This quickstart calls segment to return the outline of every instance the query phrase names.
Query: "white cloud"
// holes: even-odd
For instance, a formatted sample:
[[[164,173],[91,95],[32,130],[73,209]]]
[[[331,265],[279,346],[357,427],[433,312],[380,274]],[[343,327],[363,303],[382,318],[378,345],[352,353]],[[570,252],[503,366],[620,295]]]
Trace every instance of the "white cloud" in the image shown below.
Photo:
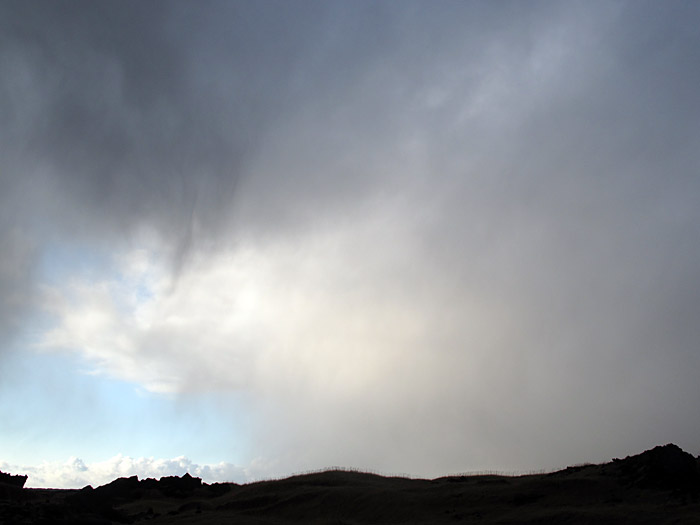
[[[198,464],[183,456],[170,459],[162,459],[141,457],[137,458],[121,455],[117,455],[104,461],[86,463],[78,457],[72,457],[63,462],[45,462],[32,466],[11,464],[6,462],[0,462],[0,471],[28,475],[26,486],[34,488],[81,488],[87,485],[95,487],[106,484],[120,477],[129,477],[135,475],[141,479],[168,476],[181,476],[187,472],[193,476],[202,478],[204,482],[245,482],[249,477],[247,471],[239,466],[224,462],[213,464]]]
[[[628,299],[615,263],[606,272],[570,250],[572,224],[539,220],[546,208],[516,210],[504,219],[498,206],[480,208],[479,201],[449,203],[448,220],[431,222],[438,198],[426,203],[414,194],[411,199],[383,199],[291,233],[239,237],[237,243],[208,250],[196,247],[175,278],[149,246],[117,255],[122,272],[99,281],[72,282],[51,291],[49,304],[57,325],[43,337],[43,349],[67,349],[79,353],[97,372],[137,384],[153,393],[177,396],[197,392],[241,392],[247,421],[240,431],[251,445],[244,463],[257,456],[262,477],[336,465],[430,476],[456,471],[486,469],[523,470],[564,467],[566,461],[600,461],[617,454],[630,435],[617,422],[632,413],[643,414],[650,376],[658,377],[659,368],[637,369],[625,384],[625,396],[619,395],[620,362],[638,352],[633,328],[646,318],[646,309],[617,308]],[[661,438],[645,419],[635,449],[652,445]],[[576,250],[611,241],[617,236],[593,235]],[[235,419],[234,409],[221,404],[220,417]],[[645,281],[639,280],[637,294],[646,294]],[[604,252],[611,260],[629,255]],[[607,429],[591,436],[589,428]]]
[[[92,365],[93,371],[135,383],[152,392],[168,394],[224,390],[244,391],[252,417],[250,431],[254,457],[275,458],[264,469],[273,475],[337,464],[395,471],[427,467],[431,460],[420,452],[427,439],[450,440],[445,434],[457,435],[465,422],[446,408],[457,401],[469,419],[478,401],[477,392],[494,360],[492,349],[507,339],[502,330],[508,324],[498,303],[476,296],[454,296],[448,277],[426,267],[426,256],[418,254],[420,223],[397,201],[352,217],[290,237],[241,242],[229,251],[196,252],[172,283],[164,266],[143,251],[119,257],[124,263],[122,274],[97,282],[75,282],[53,291],[52,309],[58,324],[44,336],[43,349],[68,349],[79,353]],[[393,443],[391,453],[381,452],[387,440]],[[407,454],[415,458],[404,466]]]
[[[242,243],[233,250],[198,255],[180,272],[176,282],[170,282],[166,268],[142,250],[119,257],[124,262],[121,275],[99,282],[75,282],[51,291],[51,310],[58,322],[41,343],[45,349],[67,349],[81,353],[97,371],[139,384],[153,392],[179,392],[192,390],[245,389],[258,394],[274,389],[312,388],[340,395],[353,395],[390,374],[396,360],[430,332],[440,320],[424,308],[434,299],[423,282],[412,280],[420,262],[405,225],[391,221],[391,214],[385,210],[350,225],[312,232],[284,241]],[[439,278],[430,286],[439,288]]]

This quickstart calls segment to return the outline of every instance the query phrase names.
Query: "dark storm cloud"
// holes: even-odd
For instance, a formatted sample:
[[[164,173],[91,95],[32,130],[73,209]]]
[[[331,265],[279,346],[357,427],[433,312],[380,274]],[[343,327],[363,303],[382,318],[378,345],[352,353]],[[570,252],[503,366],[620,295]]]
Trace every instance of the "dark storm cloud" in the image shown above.
[[[210,36],[219,44],[209,49],[194,47],[207,29],[201,25],[209,10],[204,4],[199,7],[158,2],[94,3],[90,2],[28,4],[6,3],[3,19],[4,116],[6,137],[37,170],[49,170],[46,176],[62,198],[80,206],[76,222],[85,222],[83,213],[100,217],[101,224],[130,223],[148,218],[163,227],[172,222],[186,221],[197,200],[204,216],[209,206],[224,205],[263,124],[275,110],[276,92],[286,73],[267,61],[277,61],[276,50],[294,54],[295,42],[283,42],[266,50],[242,36],[247,48],[234,41],[250,22],[238,9],[223,7],[230,16],[231,26]],[[209,63],[208,69],[199,67],[200,62]]]
[[[21,184],[27,192],[3,191],[3,206],[14,210],[15,221],[26,227],[30,223],[43,234],[66,228],[73,236],[110,241],[112,234],[128,235],[136,225],[150,224],[172,243],[176,258],[192,246],[194,228],[199,237],[211,238],[219,233],[232,205],[232,196],[250,158],[261,150],[261,139],[272,124],[310,98],[327,98],[332,105],[342,104],[334,90],[353,81],[392,31],[388,6],[350,6],[342,3],[228,2],[101,2],[3,2],[0,24],[1,114],[3,158],[2,177],[13,185]],[[274,192],[280,181],[276,179],[266,191]]]
[[[0,8],[0,115],[3,164],[0,170],[3,230],[2,281],[3,304],[13,310],[19,298],[30,295],[29,275],[34,259],[23,247],[70,234],[71,241],[109,244],[120,241],[140,225],[152,226],[171,244],[177,267],[192,245],[195,220],[198,235],[213,236],[220,229],[245,164],[258,145],[260,134],[294,97],[286,91],[300,51],[307,45],[304,26],[314,23],[315,11],[281,4],[185,3],[157,2],[4,2]]]
[[[419,4],[406,4],[405,10],[395,11],[389,3],[212,3],[133,2],[113,3],[35,3],[5,2],[2,17],[3,119],[7,177],[36,177],[49,195],[43,195],[44,213],[80,229],[128,228],[143,220],[155,223],[162,231],[188,233],[193,210],[207,231],[217,226],[250,157],[258,153],[270,126],[309,103],[329,116],[328,131],[360,126],[343,120],[349,96],[359,119],[373,117],[363,132],[368,138],[351,136],[338,138],[371,142],[380,132],[395,133],[393,117],[406,109],[414,87],[430,84],[432,75],[445,67],[468,67],[480,54],[484,39],[500,38],[518,45],[529,33],[510,22],[510,18],[532,21],[536,12],[507,4],[494,8],[476,4],[466,7],[456,3],[427,17]],[[328,176],[318,190],[331,199],[342,190],[372,183]],[[305,187],[304,175],[278,175],[265,190],[274,194],[279,183]],[[351,100],[354,89],[366,93],[358,100]]]
[[[3,3],[3,140],[6,151],[4,177],[41,177],[44,211],[85,229],[124,227],[146,220],[187,237],[194,213],[209,231],[230,207],[234,187],[277,124],[310,109],[309,126],[327,125],[328,140],[320,137],[321,156],[357,155],[348,177],[322,176],[302,168],[259,181],[268,199],[282,209],[337,200],[342,193],[360,198],[377,176],[361,166],[361,154],[371,155],[378,140],[391,146],[401,140],[402,127],[418,128],[438,167],[467,152],[512,157],[505,169],[517,167],[525,184],[548,184],[552,169],[595,172],[598,179],[628,158],[675,165],[692,161],[692,139],[697,133],[692,87],[696,79],[692,6],[608,4],[562,6],[548,3],[450,4],[427,13],[421,3],[407,3],[399,10],[386,3],[307,3],[291,6],[286,3],[31,3]],[[527,65],[542,37],[564,25],[576,31],[576,16],[592,33],[573,43],[564,76],[533,82],[540,73]],[[455,122],[450,113],[491,77],[502,75],[495,88],[511,91],[470,128]],[[416,109],[416,96],[442,83],[458,85],[444,105],[429,111]],[[502,118],[496,135],[489,135],[488,119]],[[297,131],[317,141],[317,128]],[[691,11],[681,20],[680,8]],[[654,194],[641,186],[642,196]]]
[[[343,106],[342,97],[355,87],[364,70],[381,60],[382,51],[417,36],[425,44],[439,28],[439,23],[420,36],[420,28],[398,26],[389,4],[306,3],[293,5],[283,2],[212,3],[134,2],[3,2],[0,20],[1,129],[4,224],[15,224],[14,238],[26,244],[43,244],[36,236],[52,237],[69,232],[74,241],[86,239],[108,245],[144,223],[155,227],[172,245],[177,267],[197,236],[211,237],[221,229],[232,205],[233,193],[250,157],[260,152],[261,140],[269,126],[310,99],[325,101],[324,111]],[[28,276],[18,280],[16,269],[29,270],[32,261],[10,239],[4,243],[5,266],[13,266],[6,281],[20,295]],[[262,189],[274,204],[278,198],[288,201],[284,188],[306,188],[303,173],[277,173]],[[292,206],[315,205],[357,184],[347,178],[335,182],[329,178],[308,201],[297,200]],[[415,5],[407,11],[408,24],[416,24]],[[406,66],[409,56],[396,57]]]

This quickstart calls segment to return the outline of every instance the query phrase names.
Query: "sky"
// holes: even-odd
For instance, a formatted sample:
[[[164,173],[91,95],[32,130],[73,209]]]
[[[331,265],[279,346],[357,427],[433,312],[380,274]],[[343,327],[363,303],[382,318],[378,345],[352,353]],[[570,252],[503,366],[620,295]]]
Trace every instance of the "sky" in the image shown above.
[[[425,477],[485,470],[524,472],[620,458],[669,441],[700,455],[700,322],[700,3],[680,1],[202,1],[2,1],[0,12],[0,470],[29,474],[28,486],[81,487],[123,476],[199,475],[206,481],[247,481],[336,466]]]

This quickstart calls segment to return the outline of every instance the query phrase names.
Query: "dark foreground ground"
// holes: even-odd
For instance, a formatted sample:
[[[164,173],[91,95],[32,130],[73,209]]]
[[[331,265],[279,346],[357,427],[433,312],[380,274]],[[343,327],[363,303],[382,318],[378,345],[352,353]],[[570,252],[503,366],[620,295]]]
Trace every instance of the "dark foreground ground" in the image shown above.
[[[0,524],[38,523],[89,524],[133,523],[165,524],[358,524],[411,523],[419,524],[466,523],[527,523],[534,524],[557,523],[650,523],[700,523],[700,461],[674,445],[666,445],[634,456],[604,464],[571,467],[555,473],[512,477],[490,475],[450,477],[427,480],[386,477],[358,472],[330,471],[244,485],[228,484],[207,485],[189,475],[139,481],[135,478],[121,478],[101,487],[75,490],[23,489],[23,478],[0,478]]]

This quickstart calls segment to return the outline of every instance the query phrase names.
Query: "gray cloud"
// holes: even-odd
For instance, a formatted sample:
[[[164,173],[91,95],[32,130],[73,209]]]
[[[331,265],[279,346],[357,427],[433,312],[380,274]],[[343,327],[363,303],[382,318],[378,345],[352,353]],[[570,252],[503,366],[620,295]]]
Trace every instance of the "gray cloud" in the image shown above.
[[[277,427],[266,444],[288,468],[306,469],[305,461],[334,461],[343,442],[345,459],[391,470],[411,456],[410,469],[446,469],[456,462],[507,468],[554,466],[577,450],[583,462],[666,441],[696,442],[700,429],[685,413],[700,395],[693,373],[697,366],[700,249],[698,159],[698,6],[686,3],[447,3],[436,6],[419,3],[187,3],[4,3],[0,15],[0,67],[2,166],[4,234],[0,286],[4,298],[32,297],[32,255],[47,239],[72,235],[102,246],[127,241],[141,225],[153,227],[165,239],[180,273],[189,254],[216,256],[247,237],[273,254],[277,242],[295,245],[303,257],[318,232],[337,231],[336,240],[372,214],[391,235],[347,234],[352,240],[367,235],[365,252],[342,248],[348,266],[330,271],[329,297],[345,297],[351,281],[358,304],[387,302],[385,317],[370,319],[339,301],[329,308],[380,326],[407,303],[431,331],[405,341],[404,380],[385,376],[362,393],[330,403],[318,402],[302,371],[279,391],[271,386],[285,374],[275,368],[254,387],[279,397],[261,400],[261,435]],[[134,338],[151,342],[143,359],[167,359],[174,345],[166,329]],[[2,319],[21,318],[16,300],[2,299]],[[190,382],[204,389],[212,369],[202,365]],[[461,451],[460,436],[468,436],[474,451]],[[306,442],[309,456],[297,453]]]
[[[3,298],[8,309],[18,301],[10,296],[31,294],[28,278],[16,275],[33,265],[17,239],[50,238],[70,234],[72,240],[109,245],[122,240],[143,224],[155,227],[171,246],[177,269],[193,242],[194,221],[199,237],[215,238],[231,205],[231,198],[248,158],[256,149],[262,129],[284,108],[285,88],[294,66],[294,58],[304,43],[302,35],[284,28],[292,9],[280,5],[258,10],[251,4],[219,4],[199,5],[136,2],[96,4],[87,1],[68,4],[6,2],[2,7],[0,67],[2,72],[0,115],[4,124],[1,136],[3,146],[2,191],[3,224],[14,228],[3,244]],[[216,20],[223,13],[226,23]],[[279,36],[267,38],[268,31]]]
[[[8,138],[20,147],[18,154],[31,158],[35,172],[43,172],[57,195],[54,213],[84,229],[84,212],[97,218],[102,229],[114,224],[123,227],[144,219],[159,222],[160,228],[181,227],[200,192],[202,201],[224,194],[238,175],[247,145],[241,142],[242,115],[234,109],[250,104],[244,97],[224,109],[207,100],[210,93],[190,77],[192,57],[188,56],[188,35],[196,21],[196,12],[189,18],[160,4],[49,4],[29,6],[9,4],[3,56],[7,69],[5,120],[17,124],[9,127]],[[246,133],[254,136],[259,128],[258,119],[245,121]],[[78,204],[77,216],[71,217],[64,209],[66,200]],[[230,121],[224,128],[219,115],[223,109]],[[23,176],[40,176],[30,171]]]

